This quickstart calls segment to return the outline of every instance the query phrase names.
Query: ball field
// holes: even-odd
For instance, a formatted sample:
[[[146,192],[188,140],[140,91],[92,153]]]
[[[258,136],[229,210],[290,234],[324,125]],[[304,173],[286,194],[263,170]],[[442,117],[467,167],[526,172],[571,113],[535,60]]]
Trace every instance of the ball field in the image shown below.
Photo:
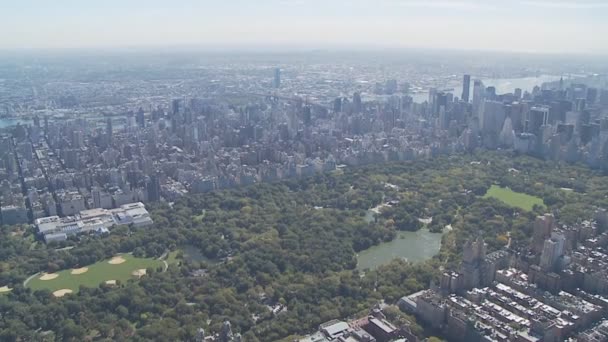
[[[33,290],[46,289],[51,290],[58,298],[69,293],[77,292],[80,286],[92,287],[96,287],[103,283],[111,284],[117,281],[125,282],[130,279],[137,279],[145,275],[145,268],[151,268],[155,269],[163,266],[163,262],[159,260],[147,258],[136,258],[129,254],[122,254],[109,259],[85,267],[60,271],[56,273],[42,273],[36,276],[27,283],[27,286]]]
[[[484,198],[495,198],[501,201],[510,206],[520,208],[524,210],[531,211],[534,205],[545,207],[543,200],[541,198],[523,193],[519,193],[507,188],[500,187],[496,185],[492,185],[491,187],[484,196]]]

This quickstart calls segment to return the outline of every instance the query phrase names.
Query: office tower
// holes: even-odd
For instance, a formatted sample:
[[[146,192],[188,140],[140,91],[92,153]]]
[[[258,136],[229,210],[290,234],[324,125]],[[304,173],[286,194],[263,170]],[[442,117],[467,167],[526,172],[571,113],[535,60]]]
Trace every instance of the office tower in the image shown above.
[[[468,103],[469,102],[470,88],[470,82],[471,76],[467,74],[465,74],[463,78],[463,84],[462,99],[463,101]]]
[[[84,147],[85,142],[84,138],[84,134],[82,130],[76,130],[72,132],[72,136],[71,140],[72,144],[73,147],[79,149],[83,147]]]
[[[565,123],[571,125],[575,126],[575,128],[578,128],[581,124],[581,116],[582,118],[581,112],[577,111],[567,111],[565,117]]]
[[[496,89],[494,86],[490,86],[486,88],[485,94],[485,98],[491,100],[496,100],[497,95],[496,93]]]
[[[587,91],[586,98],[586,102],[591,105],[594,105],[596,102],[598,98],[598,89],[596,88],[588,88]]]
[[[137,113],[136,117],[136,121],[139,127],[144,128],[145,126],[145,118],[143,108],[140,107]]]
[[[440,110],[443,107],[446,111],[447,109],[448,101],[448,97],[446,93],[442,92],[438,92],[433,88],[432,87],[433,93],[433,98],[431,102],[431,115],[435,115],[439,114]]]
[[[35,115],[33,119],[34,126],[40,128],[40,119],[38,115]]]
[[[505,118],[505,109],[503,103],[497,101],[483,100],[480,109],[480,115],[479,119],[480,123],[480,128],[484,134],[498,134],[502,130]]]
[[[521,99],[522,95],[522,89],[520,88],[515,88],[514,92],[514,96],[515,96],[517,100]]]
[[[280,88],[281,84],[281,69],[279,68],[275,68],[274,72],[274,76],[273,87],[276,88]]]
[[[512,147],[514,143],[515,138],[515,134],[513,128],[512,121],[510,117],[507,117],[504,121],[503,127],[500,133],[499,140],[500,144],[503,146],[508,147]]]
[[[32,161],[33,159],[33,154],[34,152],[32,144],[28,142],[22,142],[17,144],[17,149],[21,155],[22,155],[25,160]]]
[[[485,87],[482,81],[478,80],[474,80],[473,95],[473,116],[478,117],[480,116],[480,109],[483,98],[484,100],[485,92]]]
[[[112,120],[111,118],[107,118],[106,121],[106,133],[107,141],[108,145],[111,145],[112,143],[113,128],[112,124]]]
[[[608,89],[601,89],[600,92],[599,97],[599,101],[601,106],[608,106]]]
[[[176,99],[172,100],[172,115],[174,116],[179,113],[180,109],[180,101],[179,99]]]
[[[531,108],[529,114],[527,132],[534,134],[539,137],[541,126],[547,125],[549,116],[549,108],[547,107],[536,106]]]
[[[155,201],[159,201],[161,197],[160,175],[156,172],[155,174],[151,176],[149,181],[146,186],[147,190],[148,197],[148,201],[154,202]]]
[[[156,109],[155,110],[151,108],[151,118],[152,122],[156,122],[157,121],[162,117],[164,116],[163,110],[160,107]]]
[[[436,98],[437,90],[436,88],[432,87],[429,90],[429,105],[432,109],[433,108],[435,99]]]
[[[582,111],[586,109],[586,98],[576,98],[574,101],[574,109],[577,111]]]
[[[334,102],[333,106],[334,112],[338,113],[342,112],[342,98],[339,97],[334,100]]]
[[[65,162],[64,162],[66,167],[72,169],[79,169],[79,150],[75,149],[68,149],[63,151],[65,151]]]
[[[359,92],[355,92],[353,96],[353,109],[355,113],[360,113],[362,109],[362,103],[361,96]]]
[[[45,135],[48,134],[49,125],[49,121],[48,116],[45,116],[44,119],[44,131]]]
[[[439,109],[439,128],[443,130],[447,130],[449,126],[449,122],[450,118],[449,113],[447,113],[444,106],[440,106]]]
[[[297,133],[299,128],[299,122],[296,111],[292,109],[287,114],[287,121],[289,133],[290,137],[294,137]]]
[[[308,105],[306,105],[303,109],[303,116],[302,120],[305,126],[310,126],[312,123],[312,111],[310,106]]]

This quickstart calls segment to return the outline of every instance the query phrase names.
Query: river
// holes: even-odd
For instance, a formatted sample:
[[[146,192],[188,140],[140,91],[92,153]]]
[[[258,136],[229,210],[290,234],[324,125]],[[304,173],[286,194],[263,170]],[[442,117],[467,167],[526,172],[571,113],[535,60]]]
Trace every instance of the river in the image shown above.
[[[17,125],[19,122],[23,125],[29,125],[33,124],[33,120],[27,119],[22,119],[9,117],[7,118],[0,118],[0,129],[4,128],[8,128]],[[101,125],[105,125],[105,122],[108,117],[104,116],[100,114],[95,114],[91,115],[84,115],[78,117],[86,119],[90,123],[95,123]],[[113,123],[113,127],[119,129],[125,126],[126,119],[126,115],[115,115],[111,116]],[[76,117],[49,116],[49,122],[73,119]],[[41,125],[44,119],[41,116]]]
[[[520,88],[523,91],[532,91],[535,86],[541,86],[543,83],[556,81],[560,79],[560,76],[550,75],[541,75],[537,77],[507,78],[482,79],[485,87],[494,86],[497,94],[512,93],[516,88]],[[451,93],[456,97],[460,98],[462,95],[462,91],[463,87],[461,82],[456,85],[446,84],[444,88],[455,88],[452,90],[446,91]],[[419,103],[429,100],[429,96],[428,92],[417,93],[412,95],[414,102]],[[473,85],[476,78],[472,75],[471,79],[470,100],[472,99],[473,93]],[[440,86],[438,90],[442,90]]]
[[[394,240],[374,246],[358,253],[358,263],[357,268],[361,270],[369,268],[374,269],[378,267],[389,263],[396,258],[402,258],[412,262],[422,261],[430,259],[439,252],[441,245],[442,234],[432,233],[427,228],[423,228],[415,232],[399,232],[397,237]],[[370,209],[366,214],[366,219],[373,220],[374,214]]]
[[[0,118],[0,129],[9,127],[17,125],[19,123],[21,123],[23,125],[29,124],[32,122],[28,120],[24,120],[9,118]]]

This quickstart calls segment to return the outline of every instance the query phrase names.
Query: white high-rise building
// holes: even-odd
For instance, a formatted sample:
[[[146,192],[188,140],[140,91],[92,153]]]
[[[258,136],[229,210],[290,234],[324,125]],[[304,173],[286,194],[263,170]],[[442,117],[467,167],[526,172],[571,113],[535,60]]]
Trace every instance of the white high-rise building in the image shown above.
[[[553,271],[554,268],[559,258],[563,255],[565,240],[565,238],[563,234],[557,232],[553,232],[550,239],[547,239],[544,244],[540,260],[540,267],[545,271]]]
[[[480,116],[481,104],[485,96],[485,87],[482,81],[480,80],[475,80],[474,82],[473,93],[473,115],[477,117],[479,117]]]

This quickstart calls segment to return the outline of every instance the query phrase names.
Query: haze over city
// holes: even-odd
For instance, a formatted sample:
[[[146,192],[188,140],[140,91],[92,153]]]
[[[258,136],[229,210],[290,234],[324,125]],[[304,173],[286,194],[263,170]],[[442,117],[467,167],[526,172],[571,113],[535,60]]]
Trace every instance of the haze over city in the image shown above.
[[[175,0],[21,0],[0,4],[0,342],[26,341],[335,342],[608,342],[608,20],[608,2],[597,0],[451,0]]]
[[[512,1],[434,0],[335,0],[331,1],[311,0],[249,0],[203,1],[187,0],[171,2],[159,0],[56,1],[25,0],[21,1],[6,1],[0,4],[0,49],[64,48],[161,47],[183,46],[233,48],[256,47],[327,48],[429,48],[557,53],[608,53],[605,38],[608,34],[608,3],[601,0],[516,0]]]

